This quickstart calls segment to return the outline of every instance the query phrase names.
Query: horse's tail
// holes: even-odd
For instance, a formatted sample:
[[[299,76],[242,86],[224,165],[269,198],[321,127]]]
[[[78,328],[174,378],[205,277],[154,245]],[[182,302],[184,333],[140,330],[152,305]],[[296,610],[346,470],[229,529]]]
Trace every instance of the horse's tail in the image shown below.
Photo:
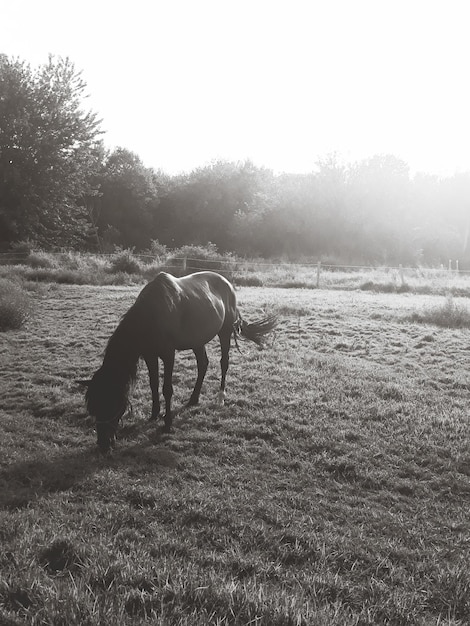
[[[248,323],[242,318],[239,312],[237,312],[237,319],[234,325],[234,336],[236,341],[238,336],[252,341],[262,347],[268,334],[274,330],[278,322],[278,318],[277,315],[269,315],[254,322]]]

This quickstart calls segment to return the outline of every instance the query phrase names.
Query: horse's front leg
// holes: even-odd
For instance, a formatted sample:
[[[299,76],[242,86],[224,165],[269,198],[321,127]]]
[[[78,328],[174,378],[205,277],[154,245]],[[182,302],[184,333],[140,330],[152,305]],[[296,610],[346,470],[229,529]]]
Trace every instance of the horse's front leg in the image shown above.
[[[173,392],[172,380],[175,354],[174,350],[162,357],[164,368],[163,394],[165,402],[165,411],[164,418],[165,426],[164,428],[165,432],[170,432],[172,425],[172,419],[173,417],[171,409],[171,403]]]
[[[160,414],[159,384],[159,376],[158,357],[144,357],[144,359],[148,369],[149,379],[152,396],[152,411],[150,419],[152,421],[157,419]]]
[[[198,404],[201,390],[202,386],[207,370],[209,363],[205,346],[203,346],[193,350],[197,361],[198,374],[194,389],[188,402],[188,406],[193,406]]]

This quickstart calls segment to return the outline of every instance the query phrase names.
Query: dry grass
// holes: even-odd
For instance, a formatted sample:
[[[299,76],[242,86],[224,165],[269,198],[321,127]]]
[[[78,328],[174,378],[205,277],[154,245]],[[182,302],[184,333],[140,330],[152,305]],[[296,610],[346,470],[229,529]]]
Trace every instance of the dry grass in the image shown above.
[[[0,622],[7,624],[145,624],[189,626],[241,624],[342,626],[388,624],[463,626],[468,623],[470,590],[468,400],[469,330],[426,327],[408,320],[414,311],[433,306],[434,297],[320,290],[244,288],[237,293],[245,318],[258,317],[261,310],[278,311],[282,319],[272,345],[262,352],[248,344],[231,353],[227,405],[222,409],[215,404],[218,375],[218,348],[210,344],[210,365],[199,408],[178,411],[173,434],[165,435],[147,420],[151,400],[144,371],[134,392],[133,414],[126,417],[116,454],[105,460],[96,454],[93,428],[84,413],[82,392],[74,382],[97,367],[107,338],[139,288],[61,286],[37,292],[35,315],[24,329],[6,334],[0,353],[2,408],[0,412],[2,431],[0,481]],[[189,396],[196,370],[192,354],[178,356],[175,374],[175,405],[180,407]]]

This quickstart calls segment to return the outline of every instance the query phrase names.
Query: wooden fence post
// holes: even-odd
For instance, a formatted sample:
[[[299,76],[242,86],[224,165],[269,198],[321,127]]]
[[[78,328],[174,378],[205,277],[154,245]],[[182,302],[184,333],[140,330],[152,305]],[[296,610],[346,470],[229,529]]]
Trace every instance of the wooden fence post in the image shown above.
[[[317,265],[317,274],[316,287],[319,288],[320,284],[320,277],[321,265],[321,261],[319,261]]]
[[[448,267],[449,271],[452,271],[452,260],[449,260],[449,265]]]
[[[403,287],[405,284],[403,269],[403,268],[402,264],[399,264],[399,275],[400,273],[401,286]]]
[[[456,273],[459,273],[459,260],[457,260],[455,261],[456,267]]]
[[[183,273],[186,273],[187,265],[187,258],[186,255],[183,259],[183,263],[182,270],[183,268]]]

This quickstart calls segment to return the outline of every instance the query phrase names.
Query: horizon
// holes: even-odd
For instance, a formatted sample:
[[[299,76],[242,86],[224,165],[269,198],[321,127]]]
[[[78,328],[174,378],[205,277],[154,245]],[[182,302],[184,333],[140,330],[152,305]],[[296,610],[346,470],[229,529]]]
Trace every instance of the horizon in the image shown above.
[[[218,160],[251,162],[277,172],[305,173],[314,171],[317,161],[335,153],[341,162],[352,163],[381,154],[391,154],[407,163],[412,174],[423,173],[445,177],[470,170],[470,97],[464,79],[470,44],[466,35],[465,2],[407,2],[399,0],[392,5],[378,0],[360,0],[353,6],[345,0],[277,3],[243,1],[235,5],[208,0],[195,4],[187,0],[149,2],[136,0],[129,11],[122,5],[84,1],[77,12],[55,0],[38,3],[27,0],[4,7],[3,53],[36,66],[47,62],[48,55],[69,57],[86,82],[89,96],[83,104],[102,118],[103,140],[107,148],[123,147],[137,154],[145,165],[172,175],[189,172]]]

